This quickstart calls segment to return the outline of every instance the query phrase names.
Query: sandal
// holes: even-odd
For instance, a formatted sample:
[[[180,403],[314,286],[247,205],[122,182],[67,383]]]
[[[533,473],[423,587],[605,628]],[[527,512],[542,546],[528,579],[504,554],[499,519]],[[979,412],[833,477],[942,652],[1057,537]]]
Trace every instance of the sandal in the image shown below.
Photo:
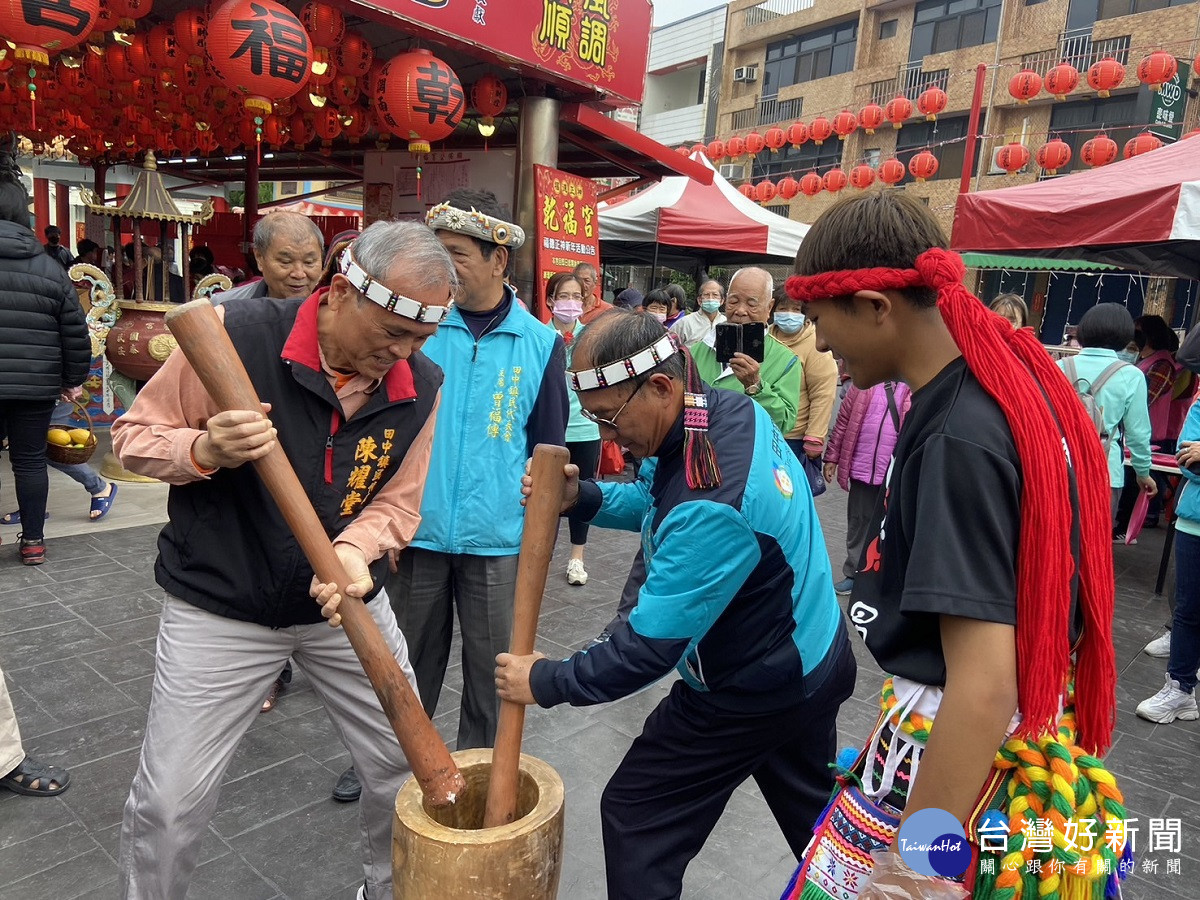
[[[118,489],[118,485],[114,483],[109,483],[109,492],[108,496],[91,496],[89,516],[91,521],[98,521],[104,518],[109,512],[117,494]]]
[[[19,765],[0,780],[0,786],[19,794],[31,796],[52,796],[60,794],[68,788],[70,781],[70,775],[65,769],[42,763],[27,756]]]
[[[18,534],[19,556],[22,564],[30,566],[44,564],[46,555],[44,539],[32,540],[27,540]]]
[[[7,526],[21,525],[21,517],[19,509],[0,517],[0,525]],[[51,514],[47,511],[44,518],[48,520]]]

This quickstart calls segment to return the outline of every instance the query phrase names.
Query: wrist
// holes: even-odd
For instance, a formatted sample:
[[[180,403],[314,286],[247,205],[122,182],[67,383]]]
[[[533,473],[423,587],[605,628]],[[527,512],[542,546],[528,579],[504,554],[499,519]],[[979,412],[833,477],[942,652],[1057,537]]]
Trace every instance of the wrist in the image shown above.
[[[751,383],[745,386],[745,394],[749,396],[756,396],[763,390],[763,384],[760,378],[757,378]]]
[[[193,442],[190,453],[192,463],[200,474],[211,474],[220,467],[210,453],[208,445],[209,436],[205,431]]]

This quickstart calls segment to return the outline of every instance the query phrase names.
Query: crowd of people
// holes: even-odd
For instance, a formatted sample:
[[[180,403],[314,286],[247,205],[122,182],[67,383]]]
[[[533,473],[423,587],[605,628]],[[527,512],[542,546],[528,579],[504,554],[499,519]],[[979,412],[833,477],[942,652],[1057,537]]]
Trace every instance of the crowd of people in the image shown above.
[[[1055,361],[1037,339],[1022,298],[1003,294],[986,307],[963,288],[964,269],[928,210],[894,192],[869,192],[834,205],[813,224],[783,285],[758,266],[699,282],[693,299],[676,283],[603,301],[593,265],[554,275],[544,287],[549,322],[540,321],[511,285],[513,256],[527,235],[490,192],[458,189],[431,207],[424,223],[388,221],[326,241],[305,216],[275,212],[255,226],[253,255],[261,277],[212,299],[264,405],[262,412],[218,409],[183,353],[174,353],[112,427],[113,448],[127,468],[171,485],[155,576],[165,595],[145,737],[120,832],[121,896],[182,896],[187,890],[227,767],[252,720],[274,706],[300,664],[354,762],[334,785],[334,799],[359,802],[365,877],[359,898],[390,897],[392,802],[409,769],[362,667],[336,625],[343,596],[361,597],[429,716],[438,709],[456,629],[462,640],[458,750],[494,744],[500,699],[546,707],[613,702],[676,670],[679,676],[605,787],[600,808],[610,898],[678,898],[684,874],[739,784],[753,777],[800,865],[788,896],[881,898],[914,881],[999,899],[1010,886],[976,854],[957,881],[913,874],[886,851],[914,813],[937,807],[968,827],[991,809],[1021,830],[1006,784],[1048,756],[1096,762],[1055,824],[1061,831],[1084,818],[1115,721],[1112,539],[1123,538],[1137,493],[1160,499],[1178,466],[1175,602],[1171,630],[1145,650],[1168,660],[1164,689],[1137,708],[1153,722],[1200,718],[1194,694],[1200,660],[1200,504],[1192,497],[1200,461],[1200,406],[1178,338],[1163,319],[1100,303],[1078,322],[1078,351]],[[45,560],[46,427],[87,376],[91,348],[58,233],[43,246],[29,228],[24,189],[0,179],[0,297],[0,329],[20,327],[43,338],[45,364],[0,368],[0,408],[18,489],[19,557],[32,566]],[[566,445],[567,585],[585,585],[589,528],[625,529],[641,536],[613,622],[568,659],[508,655],[524,501],[535,489],[525,465],[537,443]],[[251,465],[282,445],[350,578],[347,585],[320,584]],[[857,760],[835,763],[837,710],[854,690],[853,630],[885,672],[883,715]],[[70,773],[25,755],[0,674],[0,785],[24,794],[52,795],[67,789]],[[834,482],[846,495],[846,556],[830,561],[813,498]],[[81,478],[98,519],[112,506],[116,487]],[[637,462],[617,479],[599,478],[606,445]],[[1076,896],[1103,884],[1109,873],[1089,867],[1068,877]],[[763,337],[726,355],[718,348],[726,328]],[[882,823],[877,834],[848,833],[851,806]],[[830,864],[848,840],[870,864]],[[212,272],[212,257],[193,249],[193,274]],[[1120,864],[1125,844],[1114,838],[1107,854]]]

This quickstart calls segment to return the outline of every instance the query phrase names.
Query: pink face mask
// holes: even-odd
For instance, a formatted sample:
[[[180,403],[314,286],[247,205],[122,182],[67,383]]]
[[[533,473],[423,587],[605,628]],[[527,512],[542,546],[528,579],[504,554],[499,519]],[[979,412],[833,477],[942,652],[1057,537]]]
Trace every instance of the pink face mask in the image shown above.
[[[569,324],[574,322],[579,319],[583,311],[583,305],[581,301],[564,300],[560,300],[555,302],[553,310],[553,315],[556,319],[565,324]]]

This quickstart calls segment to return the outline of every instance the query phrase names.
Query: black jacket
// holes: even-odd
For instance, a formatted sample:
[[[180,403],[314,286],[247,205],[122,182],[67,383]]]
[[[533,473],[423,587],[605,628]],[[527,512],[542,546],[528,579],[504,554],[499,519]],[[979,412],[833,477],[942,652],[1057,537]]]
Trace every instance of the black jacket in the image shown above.
[[[56,399],[63,389],[81,385],[88,376],[91,360],[91,343],[84,315],[75,288],[63,267],[46,253],[32,230],[16,223],[0,220],[0,400],[46,401]]]

